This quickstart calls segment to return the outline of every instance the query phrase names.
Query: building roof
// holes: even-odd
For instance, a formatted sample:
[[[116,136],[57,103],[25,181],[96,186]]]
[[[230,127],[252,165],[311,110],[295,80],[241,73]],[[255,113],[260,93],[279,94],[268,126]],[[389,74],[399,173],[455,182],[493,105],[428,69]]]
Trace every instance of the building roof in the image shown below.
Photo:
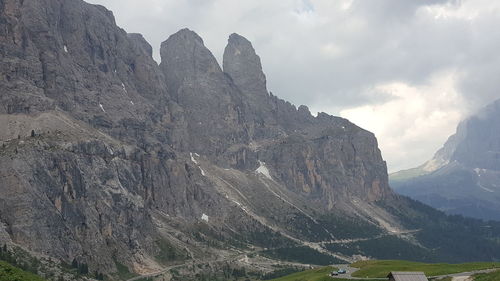
[[[428,280],[423,272],[392,272],[388,275],[389,279],[391,277],[393,277],[395,281],[428,281]]]

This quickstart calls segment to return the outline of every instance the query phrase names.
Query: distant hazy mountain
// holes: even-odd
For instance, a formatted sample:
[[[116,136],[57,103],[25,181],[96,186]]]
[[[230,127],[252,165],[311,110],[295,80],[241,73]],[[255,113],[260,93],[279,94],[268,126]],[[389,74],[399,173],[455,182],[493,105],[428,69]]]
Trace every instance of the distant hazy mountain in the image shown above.
[[[399,193],[409,196],[451,214],[460,214],[477,218],[500,220],[500,100],[497,100],[459,124],[456,132],[435,155],[433,159],[421,166],[413,169],[398,172],[390,175],[391,186]]]

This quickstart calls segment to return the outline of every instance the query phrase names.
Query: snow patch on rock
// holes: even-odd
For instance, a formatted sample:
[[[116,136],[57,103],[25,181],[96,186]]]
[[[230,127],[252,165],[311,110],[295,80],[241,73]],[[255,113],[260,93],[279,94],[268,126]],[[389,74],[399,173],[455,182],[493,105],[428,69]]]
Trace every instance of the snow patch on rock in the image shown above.
[[[259,166],[256,170],[255,172],[259,174],[259,173],[263,175],[269,179],[272,180],[272,178],[268,169],[265,163],[259,160]]]
[[[209,221],[209,219],[208,215],[207,215],[203,213],[201,217],[201,219],[207,222]]]
[[[195,153],[194,154],[190,152],[190,157],[192,162],[196,164],[200,170],[200,171],[202,175],[202,176],[206,176],[206,175],[205,171],[201,168],[198,162],[195,158],[196,157],[194,156],[199,157],[199,154]]]
[[[482,175],[480,174],[488,171],[485,169],[477,168],[472,169],[474,170],[476,174],[480,177]]]
[[[198,163],[196,159],[194,158],[193,153],[190,152],[190,157],[192,162],[198,165]]]
[[[495,191],[484,186],[480,183],[478,181],[478,186],[482,189],[488,192],[492,193],[496,192]]]

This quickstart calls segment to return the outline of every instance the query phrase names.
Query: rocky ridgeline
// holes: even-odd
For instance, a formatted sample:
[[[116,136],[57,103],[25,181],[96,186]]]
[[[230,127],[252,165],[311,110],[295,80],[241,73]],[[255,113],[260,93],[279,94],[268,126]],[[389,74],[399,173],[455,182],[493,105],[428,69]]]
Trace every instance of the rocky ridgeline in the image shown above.
[[[146,272],[160,268],[165,263],[184,259],[216,256],[222,251],[229,251],[228,245],[266,245],[258,236],[274,237],[284,245],[313,239],[307,229],[318,226],[317,217],[327,214],[344,214],[369,220],[374,214],[359,206],[394,197],[388,186],[386,166],[380,154],[374,135],[341,118],[321,113],[315,118],[304,105],[299,108],[268,93],[260,60],[249,41],[237,34],[230,35],[224,54],[223,70],[195,32],[184,29],[169,37],[161,46],[161,65],[152,60],[152,47],[139,34],[128,34],[117,26],[111,12],[100,6],[91,5],[79,0],[5,0],[0,2],[0,142],[0,238],[33,251],[68,261],[76,259],[104,272],[115,272],[121,263],[135,271]],[[323,229],[324,234],[334,240],[335,234]],[[208,240],[213,242],[210,250],[203,250]],[[173,254],[164,259],[165,246]]]

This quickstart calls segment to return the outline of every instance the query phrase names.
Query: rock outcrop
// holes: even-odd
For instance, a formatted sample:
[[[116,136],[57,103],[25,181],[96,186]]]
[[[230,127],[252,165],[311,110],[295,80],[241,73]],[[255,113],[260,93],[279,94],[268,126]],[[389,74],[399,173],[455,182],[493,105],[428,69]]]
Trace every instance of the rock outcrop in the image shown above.
[[[186,152],[194,152],[211,157],[213,161],[221,163],[228,160],[227,151],[233,145],[248,143],[249,139],[244,115],[242,98],[237,88],[223,72],[211,52],[205,47],[201,38],[194,32],[187,29],[183,29],[169,37],[162,45],[161,50],[162,61],[160,67],[164,74],[165,82],[168,86],[169,90],[178,106],[182,109],[182,117],[177,126],[183,129],[183,134],[176,133],[172,135],[184,135],[181,139],[173,143],[174,148]]]
[[[243,93],[246,94],[246,98],[251,100],[260,98],[262,100],[268,96],[266,85],[266,78],[262,70],[260,58],[256,53],[251,43],[245,38],[235,33],[234,33],[229,36],[228,43],[224,51],[223,60],[223,68],[225,73],[229,74],[233,81],[240,89],[244,89]]]
[[[352,194],[368,201],[375,201],[390,195],[385,172],[385,164],[380,155],[375,137],[344,119],[321,114],[317,117],[313,117],[305,106],[298,108],[267,93],[266,82],[259,58],[248,40],[237,34],[230,35],[224,55],[224,74],[219,67],[213,55],[203,45],[203,41],[192,31],[185,29],[173,35],[161,45],[162,67],[168,87],[174,91],[179,105],[184,108],[189,142],[188,150],[211,157],[212,161],[221,165],[228,162],[232,168],[256,169],[259,161],[268,163],[272,174],[288,188],[321,202],[329,209],[333,208],[336,200],[344,200]]]

